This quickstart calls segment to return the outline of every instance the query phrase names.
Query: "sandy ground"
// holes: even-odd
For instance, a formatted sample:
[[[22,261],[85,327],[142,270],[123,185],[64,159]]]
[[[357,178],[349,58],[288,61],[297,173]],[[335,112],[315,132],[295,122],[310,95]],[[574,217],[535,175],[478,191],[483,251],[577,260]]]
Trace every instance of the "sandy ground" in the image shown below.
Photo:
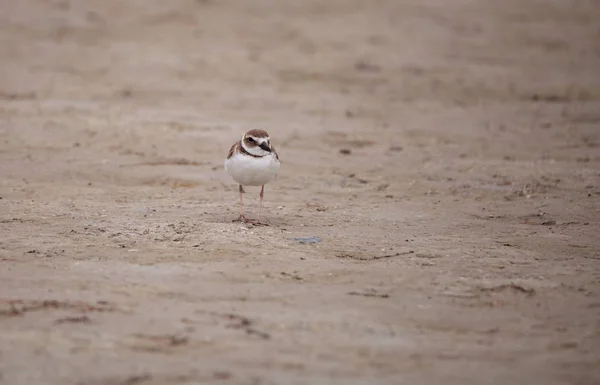
[[[486,0],[369,1],[349,0],[296,1],[22,0],[1,2],[0,30],[0,384],[447,384],[599,384],[600,378],[600,9],[596,1]],[[283,162],[279,177],[267,186],[264,213],[269,226],[255,227],[231,223],[238,213],[237,188],[222,168],[229,146],[248,128],[268,129]],[[246,194],[250,216],[256,216],[258,188]],[[300,243],[302,237],[319,237],[320,243]]]

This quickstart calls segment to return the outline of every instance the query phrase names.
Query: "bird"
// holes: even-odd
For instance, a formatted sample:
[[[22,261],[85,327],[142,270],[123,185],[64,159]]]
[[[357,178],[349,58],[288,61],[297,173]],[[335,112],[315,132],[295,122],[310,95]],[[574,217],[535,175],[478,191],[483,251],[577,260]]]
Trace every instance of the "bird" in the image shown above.
[[[275,178],[280,168],[280,161],[278,155],[270,141],[270,136],[265,130],[259,129],[251,129],[244,134],[241,139],[232,145],[224,163],[225,170],[239,186],[240,204],[240,216],[232,222],[260,224],[260,215],[262,210],[265,184],[269,182]],[[247,218],[244,213],[243,196],[245,192],[244,186],[261,186],[260,195],[260,206],[257,221]]]

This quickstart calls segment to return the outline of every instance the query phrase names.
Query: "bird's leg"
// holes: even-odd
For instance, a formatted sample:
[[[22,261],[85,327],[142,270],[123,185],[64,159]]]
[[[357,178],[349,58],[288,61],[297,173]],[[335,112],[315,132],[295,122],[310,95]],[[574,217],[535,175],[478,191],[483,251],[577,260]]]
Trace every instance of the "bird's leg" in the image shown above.
[[[242,185],[240,183],[239,187],[240,205],[240,219],[243,218],[244,218],[243,197],[243,193],[245,193],[245,192]]]
[[[244,216],[243,197],[243,193],[245,193],[245,192],[242,185],[240,183],[239,187],[240,205],[240,213],[239,217],[233,222],[245,222],[246,220],[245,216]]]
[[[243,199],[243,195],[245,191],[242,185],[239,185],[240,205],[240,216],[235,220],[232,222],[252,223],[254,222],[245,216],[244,214]]]
[[[260,198],[260,204],[259,211],[257,219],[257,222],[260,222],[260,217],[263,206],[264,189],[264,185],[262,185],[261,188],[259,196]]]

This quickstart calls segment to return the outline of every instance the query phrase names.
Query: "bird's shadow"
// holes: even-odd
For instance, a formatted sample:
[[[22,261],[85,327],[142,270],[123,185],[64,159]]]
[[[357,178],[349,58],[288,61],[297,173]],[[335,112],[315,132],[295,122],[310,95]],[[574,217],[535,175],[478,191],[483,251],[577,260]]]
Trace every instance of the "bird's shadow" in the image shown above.
[[[294,226],[288,219],[283,217],[263,212],[261,216],[260,222],[256,223],[249,222],[247,223],[237,221],[239,214],[231,211],[224,210],[224,211],[199,214],[197,218],[189,218],[201,222],[217,224],[223,224],[244,225],[256,227],[279,228],[283,229],[286,227]],[[246,214],[249,219],[256,221],[256,213],[251,212]]]

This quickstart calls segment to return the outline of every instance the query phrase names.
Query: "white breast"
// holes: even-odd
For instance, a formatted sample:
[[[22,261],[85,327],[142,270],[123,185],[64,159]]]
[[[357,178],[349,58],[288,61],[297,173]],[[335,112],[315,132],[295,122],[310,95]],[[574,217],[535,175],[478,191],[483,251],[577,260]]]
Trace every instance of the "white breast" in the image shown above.
[[[245,186],[261,186],[272,180],[276,175],[280,167],[280,163],[273,153],[262,157],[255,157],[236,152],[233,156],[225,161],[225,168],[229,175],[238,183]]]

